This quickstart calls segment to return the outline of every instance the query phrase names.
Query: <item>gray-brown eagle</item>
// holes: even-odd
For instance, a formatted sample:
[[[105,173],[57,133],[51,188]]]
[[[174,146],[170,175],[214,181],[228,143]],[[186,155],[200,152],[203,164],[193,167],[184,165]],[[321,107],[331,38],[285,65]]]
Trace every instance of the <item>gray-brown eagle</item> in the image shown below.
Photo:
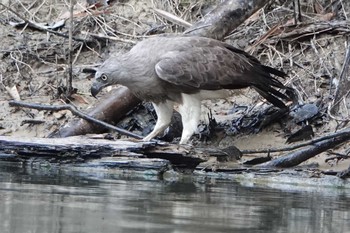
[[[118,84],[128,87],[133,94],[142,100],[149,101],[153,103],[158,119],[152,132],[142,140],[149,141],[167,128],[171,121],[174,105],[179,104],[178,109],[182,117],[183,129],[180,144],[186,144],[197,129],[201,112],[201,101],[205,99],[226,98],[228,90],[252,87],[267,100],[279,108],[286,108],[285,104],[281,100],[291,99],[275,88],[291,90],[279,81],[271,76],[271,74],[284,78],[285,73],[270,67],[261,64],[257,59],[243,51],[217,40],[203,37],[183,36],[161,36],[145,39],[134,46],[130,51],[125,54],[107,59],[96,71],[94,81],[91,88],[92,95],[96,96],[101,89],[111,85]]]

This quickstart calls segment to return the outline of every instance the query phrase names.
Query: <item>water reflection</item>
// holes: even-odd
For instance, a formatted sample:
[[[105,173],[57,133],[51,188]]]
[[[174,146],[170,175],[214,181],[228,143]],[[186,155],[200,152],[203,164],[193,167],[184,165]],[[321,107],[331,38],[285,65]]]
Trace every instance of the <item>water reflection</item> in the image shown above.
[[[116,179],[109,175],[103,174],[98,178],[83,176],[78,173],[69,172],[50,168],[46,173],[44,169],[35,170],[18,166],[0,165],[0,215],[1,233],[48,232],[52,233],[59,232],[94,232],[204,232],[340,232],[350,232],[349,214],[350,200],[348,190],[339,190],[333,195],[316,192],[289,192],[272,189],[251,187],[244,187],[233,182],[211,181],[205,183],[192,181],[191,179],[177,182],[143,179]]]

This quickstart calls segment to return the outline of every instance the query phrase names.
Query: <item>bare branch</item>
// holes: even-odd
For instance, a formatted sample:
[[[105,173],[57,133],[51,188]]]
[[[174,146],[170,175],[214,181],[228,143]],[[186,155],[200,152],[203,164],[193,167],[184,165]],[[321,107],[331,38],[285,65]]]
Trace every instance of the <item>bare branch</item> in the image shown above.
[[[54,106],[50,105],[34,104],[26,103],[19,101],[9,101],[9,105],[12,106],[35,109],[42,111],[42,110],[55,111],[69,110],[70,111],[75,115],[83,119],[93,123],[98,124],[108,129],[112,129],[121,134],[132,137],[138,139],[142,139],[143,137],[118,127],[112,125],[102,121],[96,119],[78,110],[73,106],[69,104],[61,105],[56,105]]]

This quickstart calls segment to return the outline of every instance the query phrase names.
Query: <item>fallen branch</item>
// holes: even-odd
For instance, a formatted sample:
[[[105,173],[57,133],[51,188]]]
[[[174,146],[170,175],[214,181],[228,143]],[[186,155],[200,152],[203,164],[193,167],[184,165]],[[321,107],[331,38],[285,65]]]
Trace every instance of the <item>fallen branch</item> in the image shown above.
[[[68,49],[69,49],[68,56],[68,74],[66,78],[66,98],[69,99],[73,93],[73,87],[72,83],[73,77],[73,58],[72,60],[73,54],[72,41],[73,33],[73,29],[74,25],[73,20],[73,9],[75,4],[74,4],[72,0],[70,0],[69,11],[70,9],[69,25],[70,23],[69,30]]]
[[[3,154],[6,156],[0,157],[0,160],[25,161],[35,158],[39,158],[44,161],[50,162],[51,161],[57,162],[62,161],[73,163],[81,163],[92,160],[106,157],[110,160],[118,161],[122,158],[128,158],[128,166],[130,166],[130,159],[137,163],[139,159],[145,158],[154,159],[162,159],[170,161],[171,164],[177,167],[194,169],[200,163],[208,160],[211,155],[218,157],[228,156],[226,152],[218,149],[199,148],[185,145],[165,144],[161,144],[150,142],[123,140],[115,140],[97,139],[92,137],[82,136],[78,136],[63,138],[28,138],[0,136],[0,155]],[[100,166],[105,166],[102,160]]]
[[[142,139],[142,136],[133,133],[118,127],[112,125],[102,121],[94,118],[78,110],[73,106],[69,104],[61,105],[56,105],[54,106],[50,105],[34,104],[26,103],[19,101],[9,101],[9,106],[14,106],[28,108],[40,110],[55,111],[69,110],[70,111],[75,115],[83,119],[93,123],[98,124],[108,129],[112,129],[121,134],[132,137],[138,139]]]
[[[123,141],[111,141],[102,139],[98,140],[85,137],[72,137],[60,139],[34,138],[29,138],[6,137],[0,136],[0,161],[36,163],[48,165],[57,163],[72,164],[79,167],[100,168],[115,168],[142,171],[153,170],[160,174],[165,171],[171,169],[170,160],[155,158],[147,158],[141,153],[144,148],[155,146],[151,143]],[[193,158],[194,161],[202,161],[197,158]],[[190,159],[186,157],[187,161]]]
[[[267,0],[226,0],[221,3],[213,10],[196,23],[185,32],[187,34],[210,37],[216,39],[221,40],[230,33],[233,29],[237,27],[253,14],[255,12],[261,8],[270,1]]]
[[[157,14],[174,23],[184,27],[187,28],[192,26],[192,24],[172,14],[163,10],[154,8],[156,9],[153,9]]]
[[[129,112],[131,106],[133,107],[140,103],[140,100],[133,95],[126,87],[121,86],[114,89],[107,94],[98,100],[88,113],[88,115],[94,118],[104,122],[117,122]],[[57,131],[52,133],[47,137],[67,137],[77,135],[84,135],[90,133],[102,133],[106,131],[106,128],[96,124],[92,124],[88,121],[78,118],[72,120],[67,124],[63,127],[62,127]]]
[[[93,37],[97,39],[110,40],[120,42],[132,44],[136,44],[136,42],[132,40],[125,39],[112,36],[108,36],[100,34],[96,34],[88,32],[82,31],[81,34],[88,36],[89,36]]]
[[[282,152],[286,151],[290,151],[301,148],[307,146],[313,145],[319,142],[320,142],[338,137],[348,136],[350,132],[350,128],[346,128],[346,129],[333,133],[314,139],[311,140],[306,142],[291,146],[280,148],[259,149],[255,150],[241,150],[242,154],[250,154],[267,153]]]
[[[350,33],[350,25],[349,21],[320,21],[322,22],[317,22],[298,24],[297,26],[291,25],[284,26],[280,26],[278,30],[275,30],[273,34],[271,34],[270,42],[275,43],[280,40],[289,40],[293,41],[302,39],[303,38],[312,36],[327,32],[335,32]]]
[[[314,143],[310,145],[305,148],[295,151],[285,155],[281,156],[266,163],[261,164],[258,166],[267,167],[278,167],[283,168],[292,167],[298,165],[303,162],[319,154],[320,153],[332,148],[349,140],[350,140],[350,129],[346,129],[330,138]]]
[[[345,170],[338,172],[336,172],[337,177],[342,178],[340,179],[345,179],[350,177],[350,167]]]

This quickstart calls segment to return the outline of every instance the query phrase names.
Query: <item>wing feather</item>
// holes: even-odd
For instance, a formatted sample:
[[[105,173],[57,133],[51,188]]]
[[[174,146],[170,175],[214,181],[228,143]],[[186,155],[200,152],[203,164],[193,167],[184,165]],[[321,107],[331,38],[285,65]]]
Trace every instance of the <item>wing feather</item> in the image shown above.
[[[157,75],[162,79],[173,84],[180,86],[211,90],[222,89],[229,84],[233,89],[236,85],[238,89],[249,85],[249,80],[244,77],[249,73],[252,66],[247,59],[245,59],[238,54],[233,53],[223,47],[216,46],[214,47],[194,47],[186,51],[179,51],[166,53],[156,65],[155,68]]]

